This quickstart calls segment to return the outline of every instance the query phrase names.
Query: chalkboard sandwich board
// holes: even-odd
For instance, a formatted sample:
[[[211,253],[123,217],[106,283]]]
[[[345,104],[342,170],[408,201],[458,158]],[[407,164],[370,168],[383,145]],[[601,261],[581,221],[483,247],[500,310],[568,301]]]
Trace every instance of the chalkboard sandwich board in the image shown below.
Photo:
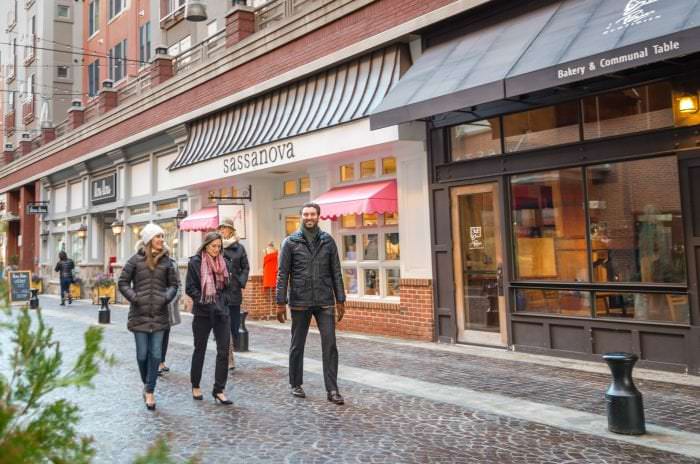
[[[10,303],[21,302],[28,302],[31,296],[31,279],[32,271],[10,271],[8,274],[10,289]]]

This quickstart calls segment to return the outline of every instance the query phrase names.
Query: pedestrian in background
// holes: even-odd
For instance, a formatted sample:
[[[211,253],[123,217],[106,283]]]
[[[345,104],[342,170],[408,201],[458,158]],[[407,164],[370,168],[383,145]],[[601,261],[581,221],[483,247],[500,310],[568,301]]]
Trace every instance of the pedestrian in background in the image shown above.
[[[337,384],[338,354],[335,335],[336,313],[338,322],[343,319],[345,298],[344,286],[337,246],[331,235],[319,229],[320,206],[314,203],[305,203],[301,210],[301,229],[286,238],[281,247],[277,280],[276,300],[277,304],[277,318],[282,324],[286,319],[286,304],[290,307],[292,318],[292,337],[289,358],[289,372],[292,395],[302,398],[306,396],[302,387],[303,381],[303,361],[305,344],[312,316],[315,318],[321,338],[324,379],[328,400],[339,405],[344,404],[344,399],[339,393]]]
[[[181,318],[179,310],[179,299],[181,291],[181,285],[180,276],[177,267],[177,261],[170,256],[168,256],[176,270],[176,274],[178,285],[178,291],[175,298],[168,304],[169,320],[169,327],[164,332],[161,353],[161,361],[158,370],[158,375],[161,376],[165,373],[170,371],[170,368],[165,363],[168,345],[169,343],[170,328],[173,326],[181,323]]]
[[[224,218],[218,226],[218,230],[222,237],[224,256],[230,260],[232,268],[231,283],[228,290],[225,295],[225,301],[229,310],[230,320],[231,342],[229,346],[228,366],[229,370],[235,370],[235,365],[234,348],[238,349],[239,345],[239,331],[241,314],[242,292],[246,285],[249,274],[249,266],[246,251],[243,245],[239,243],[239,238],[236,234],[233,218]]]
[[[206,235],[196,255],[192,256],[189,261],[186,279],[186,293],[193,301],[193,320],[192,325],[194,340],[194,348],[191,366],[192,399],[203,400],[200,384],[209,334],[214,331],[217,348],[215,371],[215,381],[212,395],[217,403],[228,405],[233,404],[224,394],[227,378],[227,362],[231,328],[229,310],[224,300],[224,293],[228,290],[233,270],[229,259],[222,254],[222,236],[217,232],[211,232]]]
[[[162,358],[162,348],[164,332],[169,328],[169,320],[168,305],[176,296],[179,284],[176,269],[164,244],[164,231],[156,224],[147,224],[141,232],[141,241],[137,246],[137,252],[127,262],[118,280],[119,290],[130,304],[127,327],[135,335],[137,361],[144,388],[143,398],[148,409],[155,410],[156,406],[154,394],[158,368]]]
[[[61,296],[61,301],[60,305],[65,306],[65,299],[67,294],[69,304],[72,304],[72,296],[70,290],[70,286],[73,282],[75,265],[72,259],[68,258],[66,251],[59,251],[59,260],[55,267],[55,271],[59,273],[60,288]]]

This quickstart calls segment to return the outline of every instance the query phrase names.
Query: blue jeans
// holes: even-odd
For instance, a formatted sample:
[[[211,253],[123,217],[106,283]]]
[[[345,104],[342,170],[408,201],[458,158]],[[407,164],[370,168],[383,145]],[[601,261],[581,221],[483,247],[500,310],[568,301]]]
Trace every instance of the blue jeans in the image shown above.
[[[234,348],[238,349],[239,343],[239,332],[241,316],[240,305],[230,305],[229,308],[230,318],[231,332]]]
[[[137,361],[142,381],[145,386],[146,393],[153,393],[155,388],[159,363],[161,362],[164,330],[149,333],[147,332],[134,332],[136,347],[136,353]]]
[[[72,298],[70,292],[70,285],[72,282],[72,278],[60,278],[61,297],[61,301],[64,301],[66,297],[67,298],[72,302]]]

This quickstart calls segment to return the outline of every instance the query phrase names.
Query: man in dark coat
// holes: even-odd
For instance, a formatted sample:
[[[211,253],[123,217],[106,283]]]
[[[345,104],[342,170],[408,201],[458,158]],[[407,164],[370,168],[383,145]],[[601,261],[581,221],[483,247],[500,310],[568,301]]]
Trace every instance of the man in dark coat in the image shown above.
[[[328,400],[339,405],[344,403],[343,397],[339,394],[337,385],[338,353],[335,334],[336,312],[338,322],[343,319],[344,311],[345,293],[337,247],[332,236],[320,230],[318,226],[320,207],[314,203],[305,203],[301,210],[301,229],[285,239],[281,249],[278,270],[276,296],[278,320],[282,323],[286,320],[286,305],[289,305],[292,316],[292,337],[290,350],[289,371],[292,394],[297,397],[304,398],[305,393],[302,387],[304,347],[312,315],[315,319],[321,336],[324,379]]]
[[[59,260],[55,267],[55,271],[59,273],[60,288],[61,296],[61,301],[60,305],[64,306],[66,295],[67,295],[69,304],[72,304],[72,296],[70,290],[70,286],[73,282],[73,273],[75,266],[73,260],[68,257],[65,251],[59,251]]]
[[[249,265],[245,248],[239,241],[234,224],[233,218],[224,218],[220,223],[218,227],[218,231],[222,236],[224,256],[230,260],[233,269],[231,280],[231,284],[225,296],[226,303],[229,309],[230,315],[232,343],[229,349],[229,357],[228,366],[229,370],[235,369],[235,365],[234,348],[238,349],[239,343],[239,329],[241,316],[242,290],[246,286],[249,274]]]

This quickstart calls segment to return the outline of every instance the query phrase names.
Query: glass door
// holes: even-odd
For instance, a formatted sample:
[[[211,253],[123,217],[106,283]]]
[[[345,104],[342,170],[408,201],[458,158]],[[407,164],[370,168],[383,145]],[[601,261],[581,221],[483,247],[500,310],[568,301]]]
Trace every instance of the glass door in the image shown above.
[[[498,207],[498,186],[496,182],[455,188],[451,192],[455,278],[455,289],[458,330],[458,340],[462,342],[492,345],[504,345],[508,342],[506,336],[505,301],[503,294],[503,258],[501,236],[501,213]]]

